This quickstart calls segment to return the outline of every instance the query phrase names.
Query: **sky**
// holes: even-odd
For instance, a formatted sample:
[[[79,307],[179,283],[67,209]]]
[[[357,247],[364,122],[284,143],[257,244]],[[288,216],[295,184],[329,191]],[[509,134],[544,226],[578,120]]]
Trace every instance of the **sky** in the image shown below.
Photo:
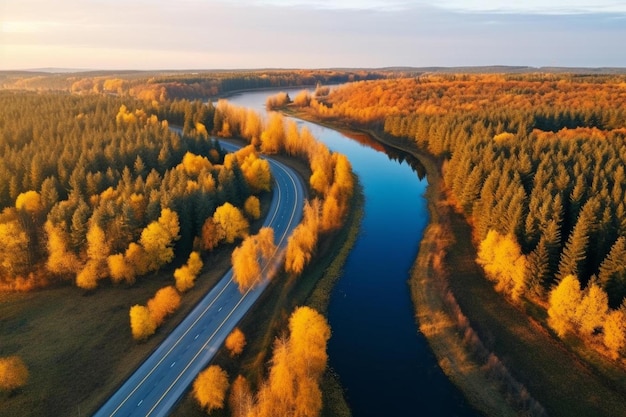
[[[494,65],[596,67],[626,67],[626,0],[527,0],[519,1],[471,0],[62,0],[0,0],[0,70],[44,68],[103,69],[197,69],[382,67],[403,66],[471,66]]]

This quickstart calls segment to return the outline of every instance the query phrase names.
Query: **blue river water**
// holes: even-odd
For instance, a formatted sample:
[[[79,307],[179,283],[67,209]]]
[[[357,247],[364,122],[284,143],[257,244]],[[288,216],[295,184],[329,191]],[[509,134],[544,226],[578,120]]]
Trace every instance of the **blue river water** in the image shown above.
[[[424,336],[419,333],[414,318],[414,311],[407,282],[428,217],[424,194],[427,184],[418,162],[404,159],[396,153],[366,139],[355,140],[337,131],[297,119],[299,125],[308,127],[314,135],[331,149],[347,156],[359,178],[365,196],[364,215],[359,236],[345,264],[342,276],[333,290],[329,307],[329,321],[333,332],[328,347],[330,365],[338,374],[354,417],[382,416],[475,416],[479,414],[468,406],[461,393],[443,374]],[[244,92],[228,99],[231,103],[263,112],[266,97],[278,91]],[[282,90],[294,94],[299,90]]]

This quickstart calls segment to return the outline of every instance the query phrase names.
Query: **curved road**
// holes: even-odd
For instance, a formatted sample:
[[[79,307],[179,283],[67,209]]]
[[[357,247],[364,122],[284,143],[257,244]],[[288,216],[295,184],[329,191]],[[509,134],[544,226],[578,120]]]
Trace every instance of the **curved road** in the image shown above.
[[[300,221],[303,207],[303,186],[297,174],[290,168],[268,157],[275,183],[273,196],[268,215],[263,225],[274,229],[276,243],[278,248],[271,259],[263,267],[263,272],[257,285],[243,294],[239,292],[237,284],[233,282],[231,269],[162,343],[105,403],[96,413],[96,417],[113,416],[166,416],[195,378],[198,373],[205,368],[222,344],[227,336],[259,297],[269,283],[268,274],[280,266],[288,237]],[[236,150],[238,146],[221,142],[223,148],[230,151]]]

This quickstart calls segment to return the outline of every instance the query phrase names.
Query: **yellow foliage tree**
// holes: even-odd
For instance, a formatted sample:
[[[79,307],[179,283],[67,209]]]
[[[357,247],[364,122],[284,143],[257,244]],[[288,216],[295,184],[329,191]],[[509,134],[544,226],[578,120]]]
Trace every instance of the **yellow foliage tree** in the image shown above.
[[[91,290],[97,288],[97,281],[105,277],[109,274],[107,259],[110,252],[110,247],[106,239],[104,231],[96,223],[92,223],[86,235],[87,243],[87,254],[88,260],[84,268],[77,274],[76,281],[77,286],[87,290]]]
[[[295,228],[291,236],[289,237],[286,251],[285,266],[286,271],[297,275],[301,273],[305,266],[310,261],[312,254],[317,242],[317,231],[313,229],[311,224],[303,222]]]
[[[253,406],[253,399],[249,383],[243,375],[239,375],[232,384],[230,389],[229,406],[233,417],[249,417]]]
[[[241,164],[241,169],[248,185],[254,193],[258,193],[262,191],[270,191],[271,187],[271,169],[268,161],[253,154],[247,157]]]
[[[562,279],[558,286],[551,291],[549,297],[549,307],[548,312],[549,318],[548,323],[557,333],[562,338],[572,327],[572,323],[576,316],[576,312],[582,300],[582,294],[579,281],[574,275],[568,275]]]
[[[244,211],[251,219],[255,220],[259,219],[261,214],[260,203],[259,199],[255,196],[249,196],[246,200],[244,204]]]
[[[225,346],[229,350],[231,358],[232,357],[236,356],[242,353],[244,348],[246,344],[246,339],[244,334],[239,328],[235,328],[228,336],[225,341]]]
[[[145,340],[156,331],[157,326],[152,317],[148,308],[140,305],[135,305],[131,307],[129,314],[130,316],[130,323],[132,335],[135,340]]]
[[[494,230],[489,230],[487,236],[481,243],[479,248],[477,261],[483,268],[488,278],[496,283],[495,290],[509,294],[514,301],[519,299],[526,287],[526,273],[527,263],[526,258],[521,252],[521,248],[512,235],[502,235]]]
[[[283,148],[285,140],[284,119],[282,114],[273,112],[270,115],[269,121],[266,130],[261,133],[261,145],[260,147],[262,152],[269,154],[277,153]]]
[[[202,156],[196,155],[188,151],[183,157],[182,162],[176,168],[183,170],[187,175],[195,177],[199,176],[203,170],[210,170],[212,166],[211,162],[207,158]]]
[[[29,377],[29,372],[27,367],[19,356],[10,356],[8,357],[0,358],[0,390],[11,392],[26,385]]]
[[[223,408],[224,404],[225,395],[228,388],[228,376],[226,372],[217,365],[212,365],[199,374],[193,384],[193,394],[201,407],[209,413],[214,410]]]
[[[260,278],[261,273],[261,269],[258,261],[256,243],[254,239],[250,237],[246,237],[242,242],[240,246],[234,249],[231,256],[231,260],[233,269],[233,280],[238,284],[239,289],[242,293],[253,286],[256,281]]]
[[[233,269],[233,280],[238,284],[239,288],[242,293],[252,287],[261,276],[261,268],[260,261],[268,259],[275,251],[274,236],[273,229],[266,227],[260,230],[256,235],[245,238],[241,245],[233,251],[231,258]]]
[[[620,353],[626,346],[626,316],[622,310],[615,310],[608,314],[604,323],[604,336],[603,340],[604,344],[608,349],[613,359],[617,359]]]
[[[600,328],[604,322],[608,311],[608,296],[601,287],[594,282],[591,282],[586,289],[580,303],[576,308],[575,319],[579,327],[580,332],[584,335],[589,336],[593,333],[596,328]]]
[[[229,203],[225,203],[216,209],[213,216],[213,222],[215,223],[217,235],[219,236],[220,240],[224,240],[228,243],[233,243],[238,238],[245,238],[248,234],[249,224],[240,210],[236,207]]]
[[[133,266],[127,262],[123,254],[115,254],[111,255],[107,258],[107,262],[111,278],[114,283],[119,283],[125,281],[130,284],[134,283],[135,277],[135,271]]]
[[[180,295],[176,289],[172,286],[167,286],[158,290],[153,298],[148,301],[147,306],[151,317],[156,326],[159,327],[167,316],[172,314],[180,307],[181,299]]]
[[[142,275],[146,274],[149,270],[149,262],[148,257],[144,248],[140,245],[136,243],[131,242],[125,252],[124,257],[127,263],[133,267],[135,273],[132,278],[128,282],[132,284],[135,280],[135,276]]]
[[[180,238],[179,233],[180,230],[177,213],[167,208],[162,210],[161,215],[158,220],[149,224],[141,233],[140,242],[145,251],[145,258],[148,271],[158,270],[163,265],[170,262],[174,258],[173,243]]]
[[[79,261],[77,257],[72,251],[68,250],[69,237],[62,227],[58,227],[48,220],[43,226],[47,236],[47,246],[49,255],[46,264],[48,270],[55,274],[69,274],[76,273],[79,267]]]
[[[25,272],[29,264],[29,251],[28,253],[29,238],[17,220],[12,220],[4,223],[0,223],[0,278],[13,278],[14,275]]]
[[[188,259],[187,264],[175,270],[174,275],[177,291],[184,292],[192,288],[195,284],[195,280],[202,268],[203,263],[199,253],[194,251],[190,255]]]
[[[269,375],[269,388],[274,403],[274,410],[277,415],[291,415],[294,407],[296,398],[295,385],[296,375],[293,368],[292,357],[290,350],[289,340],[284,338],[276,338],[273,348],[273,353]]]
[[[39,193],[35,191],[28,191],[18,195],[16,199],[15,207],[19,210],[23,210],[27,212],[32,215],[39,213],[43,208],[41,197]]]
[[[308,377],[302,377],[297,380],[297,394],[295,400],[296,407],[295,408],[294,417],[318,417],[322,408],[322,393],[319,387],[319,384],[316,378]]]
[[[317,311],[309,307],[304,306],[296,309],[292,314],[289,321],[290,337],[290,349],[292,353],[292,364],[297,374],[317,378],[322,374],[326,366],[327,359],[326,344],[331,335],[330,327],[324,317]]]

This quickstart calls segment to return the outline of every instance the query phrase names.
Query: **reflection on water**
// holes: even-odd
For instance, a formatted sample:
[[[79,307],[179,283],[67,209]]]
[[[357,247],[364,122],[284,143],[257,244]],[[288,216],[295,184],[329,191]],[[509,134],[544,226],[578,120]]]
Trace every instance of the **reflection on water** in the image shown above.
[[[359,237],[345,264],[342,276],[333,291],[329,308],[329,317],[332,333],[328,348],[330,365],[338,374],[355,417],[378,416],[476,416],[475,412],[468,407],[463,397],[442,372],[424,337],[419,333],[414,320],[414,312],[407,281],[428,216],[424,194],[426,185],[424,168],[416,159],[373,141],[368,136],[360,134],[345,135],[334,130],[299,120],[300,126],[307,126],[316,137],[332,149],[347,155],[362,185],[365,196],[364,216]],[[231,103],[263,110],[266,97],[276,92],[245,93],[231,98]]]

